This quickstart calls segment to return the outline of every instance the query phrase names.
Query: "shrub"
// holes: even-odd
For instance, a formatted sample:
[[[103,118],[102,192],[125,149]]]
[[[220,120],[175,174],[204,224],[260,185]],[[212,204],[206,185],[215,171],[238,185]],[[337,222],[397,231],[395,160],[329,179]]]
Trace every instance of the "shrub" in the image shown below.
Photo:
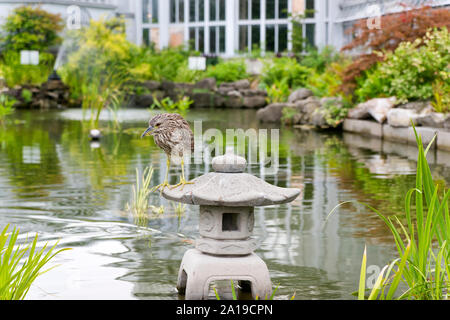
[[[57,35],[63,28],[61,16],[49,13],[39,7],[23,6],[17,8],[7,17],[2,29],[4,35],[0,39],[0,49],[3,51],[0,66],[7,86],[12,87],[19,85],[29,84],[38,85],[46,81],[53,68],[54,56],[47,52],[48,48],[59,43],[62,39]],[[20,65],[20,50],[35,50],[39,51],[39,65]]]
[[[2,29],[5,35],[1,40],[2,44],[1,47],[3,51],[37,50],[41,51],[45,51],[51,46],[60,43],[61,39],[57,34],[62,31],[64,26],[62,18],[58,15],[47,12],[39,7],[22,6],[15,9],[12,14],[8,16]]]
[[[267,91],[268,97],[267,99],[269,103],[274,103],[285,102],[287,101],[290,94],[290,90],[286,80],[284,78],[282,81],[278,81],[271,86],[267,87]]]
[[[205,77],[211,77],[215,78],[217,83],[228,82],[232,82],[248,78],[248,75],[246,71],[246,66],[243,60],[238,60],[220,61],[217,65],[213,66],[209,66],[205,73]]]
[[[265,64],[261,78],[261,82],[267,87],[270,87],[275,84],[285,80],[290,88],[304,87],[306,85],[308,77],[312,74],[313,70],[307,67],[300,65],[296,60],[291,58],[284,57],[275,59],[271,62]]]
[[[47,81],[48,77],[53,69],[54,61],[54,57],[52,54],[44,52],[40,52],[39,57],[39,65],[22,65],[20,62],[20,53],[13,51],[8,51],[3,54],[3,57],[0,62],[0,68],[2,71],[7,86],[12,88],[17,85],[39,85]]]
[[[375,53],[378,52],[390,52],[395,50],[401,42],[413,42],[419,38],[423,38],[429,28],[435,28],[450,27],[450,10],[447,8],[433,8],[430,6],[421,6],[423,7],[405,8],[404,12],[393,14],[385,15],[381,17],[381,29],[370,28],[366,20],[357,21],[349,31],[354,37],[352,41],[346,46],[342,50],[352,50],[357,49],[363,52],[343,72],[343,81],[342,90],[347,93],[351,93],[356,87],[358,77],[364,76],[364,72],[372,68],[378,62],[383,60],[384,56]]]
[[[326,46],[320,51],[316,49],[311,49],[308,54],[301,58],[300,63],[302,65],[312,69],[319,73],[324,73],[328,66],[329,66],[333,63],[343,60],[343,56],[337,52],[335,50],[332,46]]]
[[[330,97],[339,95],[344,96],[339,87],[342,85],[342,71],[351,61],[347,59],[342,59],[337,62],[332,63],[328,65],[323,73],[314,72],[307,80],[307,88],[313,92],[315,96],[322,97]]]
[[[440,82],[450,86],[450,36],[446,27],[441,30],[429,31],[423,39],[417,39],[413,42],[407,42],[401,43],[395,51],[387,53],[384,61],[379,63],[374,69],[367,72],[367,78],[361,82],[361,87],[355,92],[360,101],[380,96],[395,96],[401,101],[430,99],[434,97],[433,88],[433,83]]]

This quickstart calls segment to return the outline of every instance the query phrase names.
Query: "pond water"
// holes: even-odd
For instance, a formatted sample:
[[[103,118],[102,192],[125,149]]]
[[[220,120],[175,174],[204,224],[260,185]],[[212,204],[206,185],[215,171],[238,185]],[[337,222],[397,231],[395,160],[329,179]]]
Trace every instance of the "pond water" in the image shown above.
[[[132,186],[136,180],[136,167],[141,171],[151,164],[155,170],[152,179],[152,185],[159,184],[164,178],[166,158],[163,152],[154,145],[151,138],[139,139],[150,115],[147,110],[128,109],[118,112],[122,133],[114,132],[109,121],[100,122],[107,129],[99,144],[91,143],[80,121],[81,110],[53,111],[49,112],[27,111],[17,112],[9,122],[0,127],[0,229],[9,223],[20,228],[22,241],[38,232],[41,245],[59,241],[59,247],[73,248],[56,256],[50,265],[60,265],[38,278],[26,299],[183,299],[175,289],[179,265],[185,251],[193,246],[193,239],[198,236],[198,206],[186,206],[182,212],[173,204],[152,193],[151,204],[165,207],[164,214],[151,217],[145,226],[137,225],[133,217],[125,209],[132,196]],[[351,200],[368,203],[387,215],[402,215],[405,195],[410,188],[414,187],[417,151],[415,146],[396,144],[339,132],[330,133],[284,128],[280,130],[280,166],[276,175],[265,175],[257,164],[249,165],[249,172],[281,187],[304,187],[303,195],[291,204],[255,209],[255,234],[259,247],[256,253],[267,263],[274,286],[279,286],[275,299],[287,299],[295,294],[295,299],[354,299],[351,293],[357,290],[361,260],[365,244],[368,251],[368,264],[382,267],[395,257],[393,239],[381,220],[363,206],[356,204],[343,205],[326,221],[328,215],[338,203]],[[203,120],[203,129],[216,128],[224,131],[229,128],[273,128],[258,123],[254,111],[194,110],[187,115],[188,121]],[[433,175],[438,182],[448,186],[450,182],[450,153],[432,151],[429,155]],[[190,164],[186,170],[190,180],[210,170],[210,164]],[[178,180],[179,168],[173,167],[170,173],[171,184]],[[105,113],[101,118],[106,121],[109,115]]]

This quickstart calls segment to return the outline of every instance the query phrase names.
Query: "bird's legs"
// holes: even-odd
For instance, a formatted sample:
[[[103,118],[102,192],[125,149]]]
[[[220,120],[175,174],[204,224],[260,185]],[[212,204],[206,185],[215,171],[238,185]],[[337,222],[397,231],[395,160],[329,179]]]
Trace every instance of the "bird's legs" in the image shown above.
[[[170,187],[168,180],[168,176],[170,168],[170,158],[168,158],[167,161],[167,166],[166,171],[165,178],[163,183],[155,187],[154,187],[153,191],[158,191],[156,190],[161,189],[160,192],[162,192],[163,191],[165,187]]]
[[[180,178],[180,182],[176,185],[172,186],[174,187],[169,187],[170,189],[174,189],[180,186],[182,186],[181,190],[183,189],[186,184],[193,184],[193,182],[190,182],[186,181],[184,171],[184,159],[181,160],[181,165],[182,173]]]

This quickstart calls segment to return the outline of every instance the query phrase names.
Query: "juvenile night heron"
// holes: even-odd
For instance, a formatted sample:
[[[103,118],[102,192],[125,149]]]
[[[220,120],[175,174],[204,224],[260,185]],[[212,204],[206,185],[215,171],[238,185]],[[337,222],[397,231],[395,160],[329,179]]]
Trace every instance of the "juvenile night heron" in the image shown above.
[[[174,188],[193,183],[186,181],[184,173],[184,157],[194,151],[194,136],[192,131],[189,126],[188,122],[180,115],[176,113],[165,113],[163,114],[159,114],[150,119],[148,129],[142,134],[141,138],[142,138],[148,135],[152,135],[157,146],[161,148],[167,155],[167,168],[164,182],[155,188],[156,191],[161,188],[161,192],[166,187],[170,187],[168,180],[168,174],[170,167],[171,161],[181,164],[182,171],[179,183],[172,188]]]

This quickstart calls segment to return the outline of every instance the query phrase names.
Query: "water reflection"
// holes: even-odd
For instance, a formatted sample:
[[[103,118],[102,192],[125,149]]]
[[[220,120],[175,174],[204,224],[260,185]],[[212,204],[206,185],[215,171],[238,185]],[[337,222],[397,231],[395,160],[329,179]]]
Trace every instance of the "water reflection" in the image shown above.
[[[19,112],[15,122],[0,128],[0,227],[8,223],[19,226],[23,232],[40,232],[42,242],[61,240],[61,245],[75,248],[55,258],[54,263],[62,265],[40,278],[27,298],[64,299],[179,299],[175,287],[179,264],[185,251],[192,246],[192,239],[197,236],[198,207],[188,206],[182,216],[177,215],[171,203],[154,194],[151,198],[152,205],[166,207],[163,218],[149,220],[148,227],[138,227],[124,209],[131,196],[131,187],[135,180],[135,167],[141,172],[151,164],[155,170],[152,179],[154,185],[163,182],[166,157],[150,140],[140,140],[139,135],[149,115],[146,110],[125,110],[117,114],[122,121],[123,132],[105,131],[99,144],[93,146],[82,123],[79,109],[60,112]],[[344,205],[324,224],[327,215],[340,202],[352,200],[368,203],[388,215],[402,215],[405,194],[415,183],[415,159],[418,153],[414,147],[348,134],[293,130],[283,127],[280,132],[280,169],[276,175],[266,175],[259,165],[249,165],[249,172],[279,186],[288,187],[304,186],[303,196],[289,205],[256,208],[255,235],[260,246],[257,252],[267,263],[274,284],[279,285],[278,298],[288,298],[296,292],[297,299],[349,299],[357,287],[363,245],[368,244],[369,264],[385,265],[393,256],[394,250],[390,233],[380,220],[361,205]],[[254,111],[221,111],[195,110],[188,115],[188,121],[203,120],[203,129],[215,128],[270,129],[274,127],[258,124]],[[432,151],[429,157],[434,177],[445,186],[450,182],[449,153]],[[210,164],[190,164],[185,173],[191,179],[211,170]],[[171,168],[170,183],[176,183],[180,168]]]

